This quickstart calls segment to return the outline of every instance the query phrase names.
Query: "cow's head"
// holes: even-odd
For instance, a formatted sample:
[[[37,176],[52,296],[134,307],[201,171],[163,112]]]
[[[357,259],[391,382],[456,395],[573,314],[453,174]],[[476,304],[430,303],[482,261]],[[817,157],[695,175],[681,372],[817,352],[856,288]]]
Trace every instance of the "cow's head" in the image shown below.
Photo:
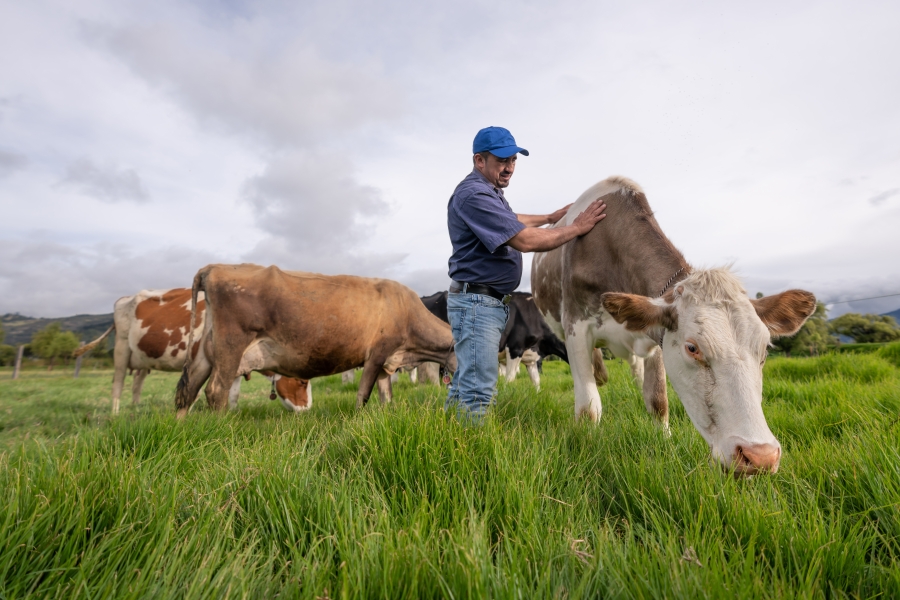
[[[757,300],[749,299],[739,280],[725,268],[696,271],[678,284],[666,297],[655,299],[631,294],[609,293],[602,296],[603,308],[631,331],[642,331],[655,340],[661,340],[666,371],[692,422],[710,446],[713,457],[723,467],[744,475],[777,471],[781,455],[781,446],[768,427],[762,408],[762,371],[771,337],[795,334],[816,308],[815,296],[807,291],[792,290]]]

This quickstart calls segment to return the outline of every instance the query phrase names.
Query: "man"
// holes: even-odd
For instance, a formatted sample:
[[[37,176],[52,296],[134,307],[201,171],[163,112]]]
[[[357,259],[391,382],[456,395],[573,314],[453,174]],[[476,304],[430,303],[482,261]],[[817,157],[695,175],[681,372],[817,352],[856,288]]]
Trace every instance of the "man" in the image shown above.
[[[460,417],[478,423],[485,414],[495,394],[498,374],[498,345],[507,320],[509,296],[520,284],[523,269],[521,252],[549,251],[589,231],[604,217],[605,204],[598,200],[591,204],[568,226],[546,229],[541,226],[555,223],[566,215],[570,204],[548,215],[514,214],[504,196],[503,189],[508,186],[515,167],[518,154],[529,156],[528,151],[517,146],[510,132],[502,127],[488,127],[477,132],[473,144],[473,171],[457,186],[448,204],[448,227],[453,250],[449,263],[449,274],[452,280],[448,301],[448,314],[453,334],[458,365],[451,384],[446,404],[447,410],[456,410]]]

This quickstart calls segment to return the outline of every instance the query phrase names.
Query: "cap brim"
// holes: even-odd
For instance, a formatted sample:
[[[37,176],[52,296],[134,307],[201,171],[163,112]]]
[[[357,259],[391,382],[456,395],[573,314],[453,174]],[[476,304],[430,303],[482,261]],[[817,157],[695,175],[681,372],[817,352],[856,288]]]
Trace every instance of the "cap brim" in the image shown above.
[[[529,156],[529,152],[525,149],[517,146],[510,146],[506,147],[488,150],[489,152],[499,158],[507,158],[517,153],[520,153],[526,156]]]

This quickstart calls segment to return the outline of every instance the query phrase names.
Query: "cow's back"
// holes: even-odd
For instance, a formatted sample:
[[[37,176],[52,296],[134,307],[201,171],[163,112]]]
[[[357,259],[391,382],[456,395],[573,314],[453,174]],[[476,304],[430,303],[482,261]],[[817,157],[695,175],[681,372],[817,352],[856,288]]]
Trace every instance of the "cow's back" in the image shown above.
[[[403,347],[417,321],[432,317],[412,290],[394,281],[350,276],[331,276],[252,265],[214,265],[206,272],[203,284],[208,300],[217,342],[230,334],[265,346],[260,352],[278,353],[278,372],[305,378],[340,372],[361,365],[370,353],[381,347]]]

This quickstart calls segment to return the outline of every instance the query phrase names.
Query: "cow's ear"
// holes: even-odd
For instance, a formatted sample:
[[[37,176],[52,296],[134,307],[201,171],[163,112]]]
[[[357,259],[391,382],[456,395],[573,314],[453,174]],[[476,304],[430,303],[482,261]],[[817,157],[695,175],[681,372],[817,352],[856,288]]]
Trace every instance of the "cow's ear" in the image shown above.
[[[750,299],[758,316],[768,328],[772,336],[788,336],[797,333],[808,318],[816,311],[816,299],[812,293],[802,290],[789,290],[778,294],[757,299]]]
[[[621,293],[604,293],[601,297],[602,306],[619,324],[625,324],[626,329],[633,331],[643,331],[649,328],[661,326],[670,331],[677,331],[678,317],[676,308],[670,304],[659,306],[646,296]]]

